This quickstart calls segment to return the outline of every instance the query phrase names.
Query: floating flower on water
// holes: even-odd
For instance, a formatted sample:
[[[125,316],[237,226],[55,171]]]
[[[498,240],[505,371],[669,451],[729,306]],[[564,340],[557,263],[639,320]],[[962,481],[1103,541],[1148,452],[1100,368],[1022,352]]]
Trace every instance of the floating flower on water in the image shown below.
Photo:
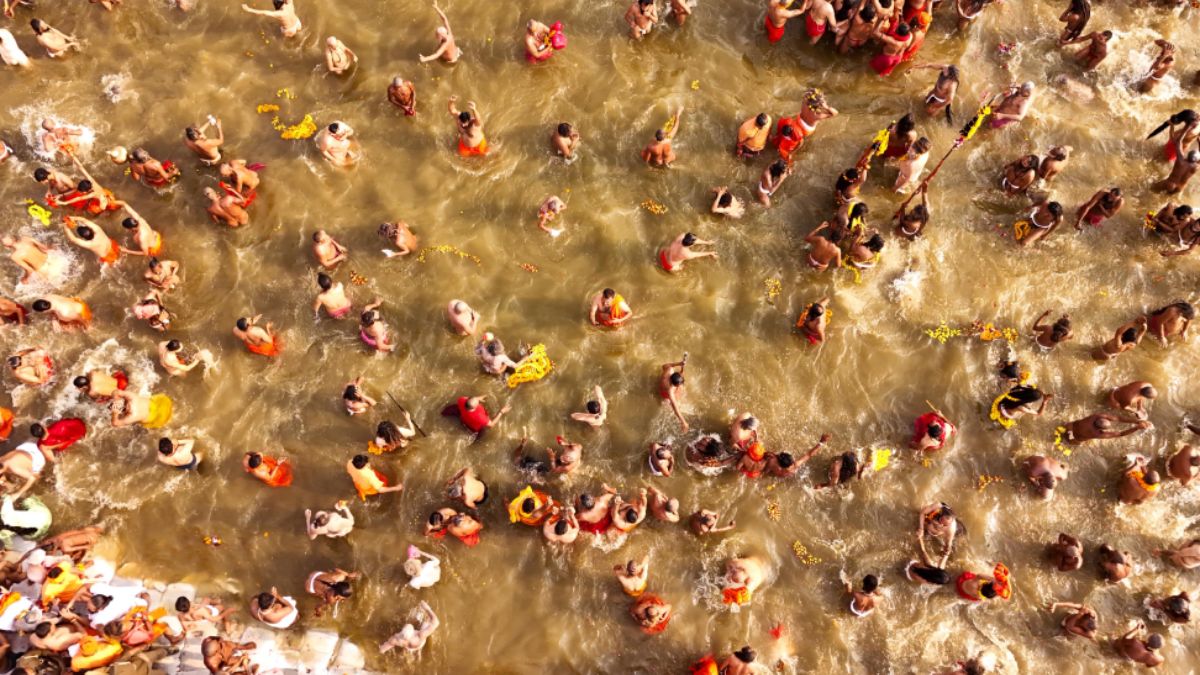
[[[468,253],[450,245],[437,245],[439,246],[427,247],[419,252],[417,258],[418,262],[424,263],[427,254],[432,252],[443,253],[452,253],[460,258],[469,259],[477,265],[481,265],[480,259],[475,255]]]
[[[222,545],[222,541],[219,536],[213,535],[205,535],[203,539],[204,544],[209,546],[218,547]]]
[[[513,373],[508,376],[507,381],[508,388],[514,388],[523,383],[536,381],[542,379],[553,370],[554,364],[549,358],[544,344],[536,344],[531,349],[530,353],[520,361]]]
[[[265,103],[259,104],[256,108],[256,112],[259,114],[270,112],[275,112],[280,110],[279,106],[275,104]]]
[[[288,100],[292,100],[296,99],[296,95],[287,88],[283,88],[276,91],[276,98],[285,98]]]
[[[350,280],[353,285],[360,286],[365,285],[368,281],[368,279],[355,271],[351,270],[350,273]]]
[[[531,263],[518,263],[519,267],[524,270],[530,273],[535,273],[539,271],[539,268],[535,265]]]
[[[690,86],[693,91],[699,90],[700,88],[700,80],[693,80]]]
[[[951,328],[946,322],[942,322],[940,325],[933,329],[927,329],[924,331],[926,335],[942,344],[944,344],[951,338],[961,335],[964,332],[960,329]]]
[[[253,58],[256,54],[250,50],[246,50],[243,54],[247,57]]]
[[[280,131],[280,135],[281,139],[289,140],[306,139],[311,137],[316,133],[317,128],[311,114],[306,114],[299,124],[287,126],[280,121],[278,117],[273,118],[272,125],[276,130]]]
[[[41,222],[43,226],[49,226],[52,214],[49,210],[30,199],[26,199],[27,209],[28,214],[33,218]]]
[[[774,639],[779,639],[788,632],[784,624],[780,623],[774,627],[769,630],[769,632]]]
[[[767,508],[766,508],[769,519],[774,522],[780,522],[782,514],[780,506],[777,501],[772,500],[767,503]]]
[[[821,562],[821,559],[809,553],[806,547],[798,540],[793,542],[792,547],[793,553],[800,562],[805,565],[813,565]]]
[[[782,288],[781,280],[777,278],[769,278],[764,280],[764,284],[768,301],[771,302],[781,294]]]
[[[1069,456],[1073,453],[1070,448],[1064,447],[1063,443],[1067,430],[1065,426],[1059,426],[1055,428],[1054,447],[1060,450],[1065,456]]]
[[[1019,332],[1011,328],[997,328],[992,322],[984,323],[979,320],[975,320],[972,324],[970,329],[972,334],[977,335],[981,341],[989,342],[1002,338],[1009,342],[1015,342],[1019,337]]]
[[[990,484],[1004,481],[1003,477],[998,475],[982,474],[977,477],[977,490],[982,491]]]
[[[666,206],[652,199],[648,198],[642,202],[640,206],[647,211],[655,215],[664,215],[668,210]]]
[[[888,466],[893,450],[885,448],[881,448],[873,451],[872,456],[872,465],[873,471],[879,471]]]

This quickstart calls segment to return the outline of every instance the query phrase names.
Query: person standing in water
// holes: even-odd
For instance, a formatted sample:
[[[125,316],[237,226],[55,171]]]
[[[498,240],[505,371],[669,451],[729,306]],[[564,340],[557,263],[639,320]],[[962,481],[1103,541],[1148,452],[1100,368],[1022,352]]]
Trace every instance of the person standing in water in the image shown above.
[[[680,362],[662,364],[659,382],[659,391],[661,398],[669,404],[673,413],[680,423],[684,434],[689,430],[689,426],[681,411],[681,400],[684,389],[684,371],[687,361],[687,353]]]
[[[700,239],[690,232],[680,234],[667,248],[659,250],[659,263],[663,270],[670,274],[681,269],[686,261],[707,257],[718,258],[718,252],[710,250],[699,251],[692,246],[714,246],[716,242]]]
[[[387,89],[387,97],[388,101],[403,111],[406,116],[416,116],[416,94],[415,87],[411,81],[406,80],[400,76],[396,76]]]
[[[665,126],[656,130],[654,138],[640,153],[642,160],[649,165],[662,168],[669,168],[676,159],[676,155],[672,147],[672,142],[680,128],[680,120],[684,110],[681,106],[678,111],[670,118]]]
[[[483,124],[474,101],[468,101],[467,106],[468,110],[459,111],[456,104],[458,97],[453,95],[449,98],[448,107],[449,114],[455,118],[459,135],[457,148],[460,156],[467,157],[486,156],[489,150],[488,142],[483,130]]]
[[[280,27],[281,34],[286,38],[295,37],[302,28],[302,24],[296,12],[293,0],[273,0],[273,10],[261,10],[253,8],[245,4],[241,5],[242,10],[248,13],[266,17],[276,20]]]
[[[457,62],[463,52],[457,47],[448,18],[435,1],[433,7],[441,19],[442,25],[435,29],[435,36],[438,42],[438,48],[430,55],[418,55],[420,63],[424,63],[440,59],[449,65]]]

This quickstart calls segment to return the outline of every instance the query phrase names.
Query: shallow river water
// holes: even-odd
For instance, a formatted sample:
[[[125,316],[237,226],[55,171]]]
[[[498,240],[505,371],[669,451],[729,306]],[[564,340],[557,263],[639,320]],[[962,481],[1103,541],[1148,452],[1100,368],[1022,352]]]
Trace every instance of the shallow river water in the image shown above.
[[[1147,598],[1194,586],[1195,575],[1164,567],[1149,551],[1194,536],[1195,495],[1173,484],[1143,507],[1119,507],[1113,489],[1123,453],[1166,454],[1186,440],[1177,423],[1200,399],[1189,378],[1200,361],[1193,344],[1145,344],[1108,365],[1095,365],[1087,352],[1136,314],[1194,295],[1197,260],[1162,257],[1140,226],[1141,214],[1162,204],[1147,188],[1168,170],[1146,133],[1169,114],[1194,103],[1196,12],[1097,4],[1091,26],[1117,31],[1112,56],[1089,76],[1057,50],[1059,4],[1012,1],[988,8],[967,34],[955,32],[950,7],[940,9],[920,59],[960,64],[959,123],[983,93],[1029,78],[1041,89],[1025,124],[1000,132],[985,130],[949,159],[930,191],[934,217],[923,239],[911,244],[887,236],[881,264],[857,284],[849,273],[815,274],[804,265],[804,235],[829,214],[832,184],[880,128],[911,109],[939,159],[958,130],[921,112],[933,70],[875,77],[865,52],[839,58],[828,46],[809,47],[799,18],[775,48],[765,42],[759,2],[701,0],[691,21],[631,44],[618,5],[554,0],[529,6],[450,0],[445,7],[465,56],[456,66],[416,63],[432,47],[437,14],[423,3],[299,2],[302,36],[284,42],[272,23],[207,0],[187,15],[153,0],[131,0],[113,14],[83,3],[43,3],[35,15],[85,39],[84,50],[60,62],[44,59],[28,34],[29,8],[7,23],[35,62],[26,72],[0,71],[0,133],[20,155],[0,167],[4,226],[71,251],[76,266],[60,292],[85,298],[97,317],[89,334],[53,334],[45,320],[0,334],[6,353],[38,343],[51,349],[61,373],[36,392],[5,379],[20,424],[72,412],[94,428],[55,471],[50,503],[61,526],[103,522],[111,531],[104,551],[149,576],[190,581],[241,603],[270,585],[299,598],[307,572],[337,566],[366,574],[336,619],[311,619],[312,598],[302,600],[303,625],[329,627],[369,645],[395,631],[422,597],[443,619],[419,668],[442,673],[680,672],[700,655],[754,645],[763,662],[799,672],[927,672],[990,648],[1006,672],[1094,673],[1126,670],[1109,647],[1059,638],[1049,601],[1086,601],[1100,610],[1102,634],[1121,633]],[[217,354],[216,370],[168,380],[155,362],[156,334],[126,310],[143,291],[140,258],[107,270],[25,215],[23,200],[40,197],[29,143],[42,116],[91,128],[97,141],[82,157],[94,174],[167,236],[167,257],[182,262],[184,283],[166,302],[178,314],[171,335]],[[690,512],[704,505],[737,518],[737,530],[701,541],[682,527],[647,521],[621,548],[592,546],[589,534],[567,552],[552,550],[535,530],[509,524],[502,505],[523,486],[509,456],[522,435],[546,444],[561,433],[584,444],[584,468],[543,488],[566,499],[607,482],[626,494],[652,481]],[[686,413],[694,429],[721,432],[744,409],[761,419],[768,449],[802,451],[827,430],[832,444],[794,481],[701,476],[681,466],[669,480],[649,476],[644,449],[654,439],[686,440],[655,392],[659,365],[689,352]],[[1012,222],[1027,206],[995,190],[1000,168],[1015,156],[1069,143],[1076,153],[1052,189],[1070,213],[1102,185],[1121,184],[1129,202],[1117,219],[1078,234],[1067,224],[1035,250],[1020,250],[995,224]],[[842,115],[821,125],[768,212],[753,204],[739,222],[709,216],[710,187],[726,184],[747,201],[767,159],[742,162],[729,152],[738,123],[758,112],[794,115],[807,87],[819,86]],[[1135,378],[1158,385],[1150,433],[1088,445],[1070,458],[1074,471],[1052,503],[1031,500],[1013,471],[1023,455],[1053,453],[1054,426],[1099,410],[1110,388]],[[1001,559],[1014,571],[1012,601],[976,607],[904,581],[901,566],[914,556],[916,510],[939,499],[952,505],[969,530],[949,569],[984,571]],[[206,457],[198,472],[179,473],[155,463],[156,431],[110,429],[103,410],[78,396],[69,378],[104,363],[126,368],[136,389],[168,392],[177,406],[167,434],[195,438]],[[369,441],[378,420],[397,417],[386,391],[412,409],[428,434],[403,454],[373,460],[406,491],[352,504],[359,526],[348,539],[307,541],[302,513],[354,495],[342,466]],[[183,128],[213,113],[224,121],[227,155],[267,164],[249,227],[234,232],[207,221],[201,191],[217,181],[182,145]],[[377,294],[402,347],[388,357],[367,353],[350,322],[313,319],[314,269],[309,236],[324,227],[352,251],[337,273],[359,308]],[[512,391],[478,369],[471,340],[451,335],[441,313],[449,298],[465,298],[508,345],[544,342],[556,367],[550,378]],[[424,516],[445,503],[442,482],[468,464],[491,484],[482,543],[473,549],[421,537]],[[284,122],[345,120],[359,132],[366,160],[348,172],[329,167],[309,141],[282,141],[256,105],[279,104]],[[986,418],[999,387],[993,369],[1011,351],[1054,398],[1045,416],[1003,432]],[[631,622],[611,565],[649,553],[652,589],[678,611],[664,635],[644,637]],[[731,614],[716,591],[724,559],[740,553],[764,557],[772,574],[751,605]],[[457,396],[474,393],[512,402],[513,412],[478,444],[438,411]],[[183,179],[161,194],[133,182],[102,153],[121,144],[181,163]],[[836,450],[895,448],[890,466],[842,491],[814,491]],[[494,151],[485,161],[459,159],[445,102],[450,94],[478,102]],[[901,451],[928,399],[960,426],[960,438],[925,464]],[[281,328],[286,351],[273,362],[247,353],[230,332],[236,317],[259,312]],[[719,260],[702,260],[669,277],[653,264],[657,249],[685,230],[716,241]],[[521,59],[520,40],[526,19],[565,22],[570,46],[535,68]],[[608,285],[625,295],[639,316],[619,332],[593,330],[585,321],[590,295]],[[674,107],[687,106],[671,171],[646,169],[637,153]],[[273,491],[241,472],[242,453],[265,448],[294,459],[295,485]],[[432,249],[422,258],[383,258],[377,224],[403,217],[427,247],[452,246],[476,259]],[[1077,338],[1051,354],[1036,353],[1026,333],[1043,309],[1072,314]],[[1158,35],[1180,44],[1179,67],[1151,98],[1128,90],[1150,64]],[[406,587],[401,564],[409,542],[443,557],[443,582],[419,594]],[[839,576],[881,575],[886,599],[865,621],[848,614]],[[791,328],[801,306],[828,293],[834,312],[827,343],[811,349]],[[1094,551],[1103,541],[1133,552],[1141,571],[1125,584],[1109,588],[1095,575]],[[1061,575],[1042,560],[1044,545],[1063,530],[1088,545],[1085,570]],[[1022,331],[1013,345],[960,336],[940,345],[923,331],[977,320]],[[895,207],[894,168],[877,166],[864,193],[877,227]],[[380,405],[365,417],[347,417],[338,401],[343,383],[362,373]],[[598,383],[611,401],[610,423],[594,432],[569,421]],[[1194,628],[1171,629],[1165,672],[1196,670]],[[362,60],[346,77],[326,73],[320,48],[328,34],[340,37]],[[551,156],[547,135],[560,120],[575,123],[585,142],[571,165]],[[416,82],[419,115],[406,119],[383,95],[397,73]],[[570,203],[554,240],[535,227],[538,203],[552,193]],[[3,295],[30,302],[44,286],[16,284],[18,270],[4,260]],[[1049,78],[1065,71],[1094,101],[1067,99]],[[394,655],[368,664],[387,672],[412,668]],[[128,245],[114,216],[99,222]],[[638,206],[648,198],[668,208],[659,216]],[[1016,41],[1020,50],[1005,59],[996,45]],[[978,490],[981,474],[1003,479]]]

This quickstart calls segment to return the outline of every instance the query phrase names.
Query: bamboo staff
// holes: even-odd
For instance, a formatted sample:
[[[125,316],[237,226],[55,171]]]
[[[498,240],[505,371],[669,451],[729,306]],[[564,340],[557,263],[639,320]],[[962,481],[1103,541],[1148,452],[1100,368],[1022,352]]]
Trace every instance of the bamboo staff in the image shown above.
[[[920,183],[900,206],[892,218],[900,218],[911,201],[926,188],[930,182],[953,152],[963,146],[965,142],[974,136],[988,115],[992,112],[991,105],[995,98],[985,94],[983,98],[987,100],[978,110],[974,116],[968,121],[960,131],[959,135],[951,147],[939,161],[932,170]]]

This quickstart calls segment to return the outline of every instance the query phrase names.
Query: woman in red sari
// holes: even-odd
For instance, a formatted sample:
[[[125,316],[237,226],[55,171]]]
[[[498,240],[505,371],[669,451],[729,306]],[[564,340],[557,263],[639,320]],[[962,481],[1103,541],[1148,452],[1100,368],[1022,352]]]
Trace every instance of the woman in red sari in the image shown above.
[[[62,454],[72,445],[86,436],[86,424],[79,418],[65,418],[52,423],[47,427],[37,424],[32,425],[31,430],[32,435],[38,439],[38,447],[44,450],[51,450],[58,454]]]

